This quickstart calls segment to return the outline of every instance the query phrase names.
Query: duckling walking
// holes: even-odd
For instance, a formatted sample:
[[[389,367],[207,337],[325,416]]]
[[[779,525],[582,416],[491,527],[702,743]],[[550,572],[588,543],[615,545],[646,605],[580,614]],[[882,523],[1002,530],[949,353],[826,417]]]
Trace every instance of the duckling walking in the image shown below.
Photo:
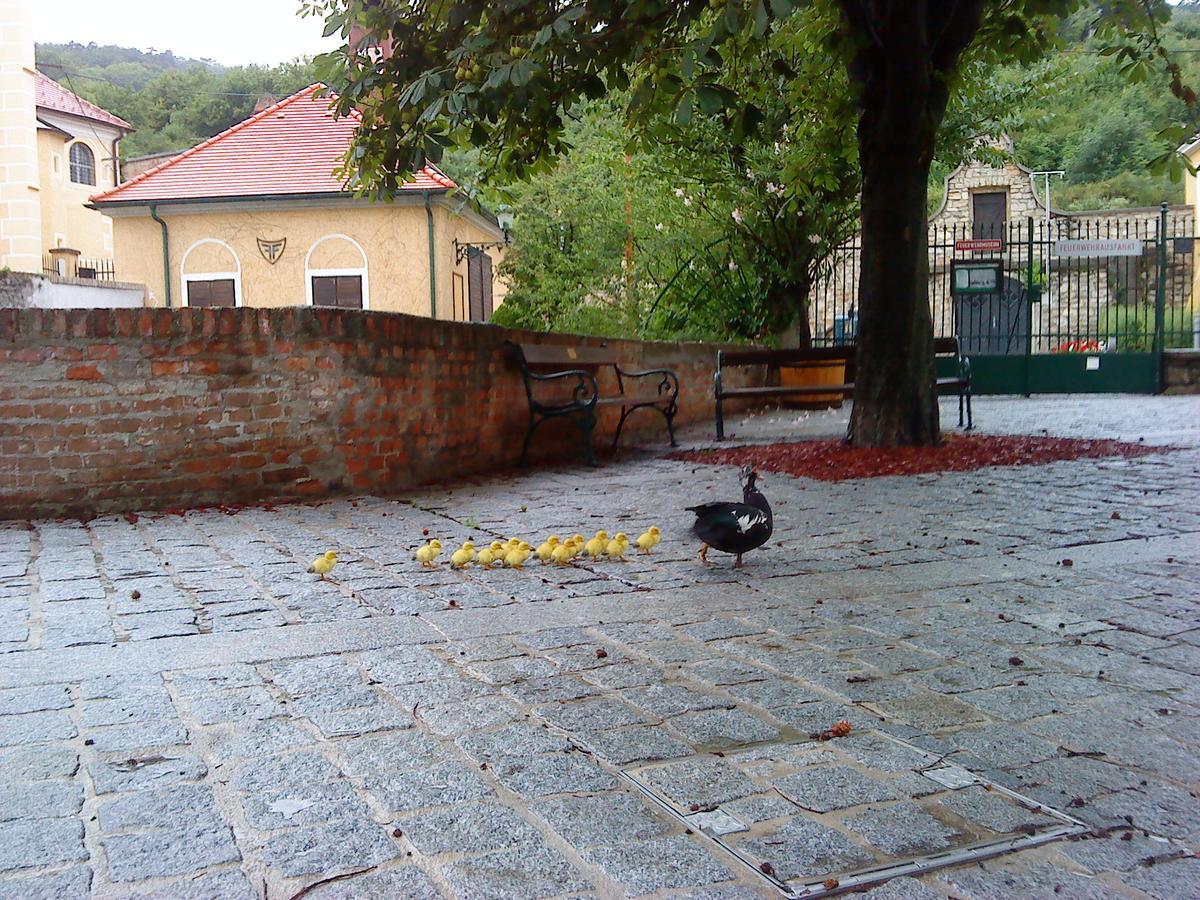
[[[467,541],[463,543],[460,549],[454,552],[451,557],[451,566],[460,569],[465,567],[475,558],[476,554],[473,542]]]
[[[320,580],[324,580],[325,576],[331,572],[338,562],[338,554],[334,551],[330,550],[315,558],[307,570],[308,573],[318,575]]]
[[[545,565],[552,561],[554,550],[560,545],[561,541],[560,537],[556,535],[551,535],[545,542],[537,547],[536,554],[541,563]]]
[[[437,539],[433,539],[427,544],[418,549],[415,554],[416,560],[425,568],[434,568],[433,562],[440,553],[442,549],[441,541]]]
[[[509,549],[504,558],[504,562],[508,567],[522,569],[525,562],[533,552],[532,548],[527,542],[519,541],[516,547]]]
[[[482,568],[486,570],[490,570],[498,559],[503,558],[498,555],[498,551],[494,545],[483,549],[477,554],[477,561]]]
[[[593,538],[587,541],[584,547],[584,552],[593,559],[595,559],[602,555],[606,550],[609,538],[606,531],[601,530],[597,532]]]
[[[625,562],[624,552],[628,549],[629,543],[627,535],[623,532],[619,532],[606,544],[605,553],[609,559],[617,561]]]
[[[661,540],[660,529],[656,526],[652,526],[637,538],[635,543],[638,547],[641,554],[649,554],[653,548],[657,546]]]

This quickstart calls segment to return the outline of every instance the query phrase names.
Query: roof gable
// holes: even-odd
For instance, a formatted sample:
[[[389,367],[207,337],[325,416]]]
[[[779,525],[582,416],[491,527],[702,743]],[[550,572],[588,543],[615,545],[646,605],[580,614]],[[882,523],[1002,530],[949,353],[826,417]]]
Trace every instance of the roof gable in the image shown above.
[[[82,98],[39,71],[35,70],[35,103],[37,107],[110,125],[126,131],[134,130],[131,124]]]
[[[345,182],[334,173],[352,142],[359,121],[356,116],[335,119],[328,97],[317,96],[324,86],[316,83],[271,106],[119,186],[93,198],[95,203],[173,201],[194,199],[304,196],[348,193]],[[404,190],[454,190],[458,186],[433,166],[426,166]]]

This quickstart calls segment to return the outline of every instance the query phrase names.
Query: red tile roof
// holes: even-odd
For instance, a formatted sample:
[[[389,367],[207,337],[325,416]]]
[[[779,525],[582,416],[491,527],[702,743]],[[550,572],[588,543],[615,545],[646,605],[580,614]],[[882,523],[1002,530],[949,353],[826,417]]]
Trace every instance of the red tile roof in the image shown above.
[[[97,203],[294,195],[298,196],[347,192],[344,180],[334,174],[351,142],[358,122],[357,116],[335,119],[328,97],[315,96],[324,86],[317,83],[257,113],[221,133],[93,199]],[[454,190],[458,185],[433,166],[426,166],[404,190]]]
[[[38,107],[111,125],[126,131],[133,130],[133,125],[82,98],[39,71],[35,70],[35,102]]]

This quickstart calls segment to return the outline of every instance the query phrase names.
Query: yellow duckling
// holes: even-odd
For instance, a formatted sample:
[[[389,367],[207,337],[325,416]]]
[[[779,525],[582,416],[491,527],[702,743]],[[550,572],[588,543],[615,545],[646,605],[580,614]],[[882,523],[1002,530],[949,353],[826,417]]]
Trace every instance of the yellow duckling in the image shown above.
[[[629,544],[627,535],[623,532],[619,532],[606,544],[605,553],[610,559],[625,562],[624,554],[628,548]]]
[[[424,567],[429,568],[433,568],[433,562],[441,551],[442,547],[439,540],[435,539],[418,549],[415,554],[416,560]]]
[[[478,552],[476,560],[483,569],[490,570],[497,561],[502,558],[497,555],[497,551],[490,546]]]
[[[455,551],[451,557],[451,565],[456,568],[462,568],[469,564],[476,556],[473,542],[465,541],[459,550]]]
[[[593,538],[587,541],[584,547],[584,552],[590,557],[594,559],[598,557],[605,552],[608,542],[608,533],[602,530],[597,532]]]
[[[552,562],[559,566],[569,565],[577,552],[576,546],[570,539],[566,542],[560,544],[553,548],[551,556]]]
[[[330,550],[315,558],[307,570],[308,573],[313,573],[318,574],[320,580],[324,580],[325,576],[330,573],[337,563],[338,557],[335,551]]]
[[[518,569],[522,568],[525,562],[533,552],[533,548],[526,542],[520,541],[517,546],[509,550],[504,557],[504,561],[507,566]]]
[[[499,554],[502,556],[507,549],[505,544],[499,541],[493,541],[488,548],[495,554]]]
[[[642,554],[649,554],[652,549],[660,543],[661,539],[660,529],[656,526],[652,526],[636,539],[636,544]]]
[[[560,545],[561,539],[556,535],[552,535],[536,549],[536,554],[543,565],[548,563],[552,560],[554,549]]]

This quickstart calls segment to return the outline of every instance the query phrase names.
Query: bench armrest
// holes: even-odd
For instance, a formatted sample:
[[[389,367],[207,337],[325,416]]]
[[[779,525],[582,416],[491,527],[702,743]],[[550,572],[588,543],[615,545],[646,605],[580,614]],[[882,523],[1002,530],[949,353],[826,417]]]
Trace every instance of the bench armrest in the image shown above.
[[[654,369],[638,371],[626,371],[615,365],[620,393],[625,394],[624,378],[645,378],[659,375],[660,380],[657,386],[657,391],[660,395],[669,394],[674,398],[678,397],[679,391],[679,383],[677,375],[673,371],[666,369]]]
[[[599,396],[598,385],[594,374],[585,370],[567,370],[559,372],[540,374],[531,371],[523,366],[522,371],[527,398],[532,406],[544,408],[548,405],[538,401],[534,396],[533,386],[535,382],[548,382],[571,378],[575,378],[577,381],[572,391],[572,401],[568,404],[554,404],[558,406],[578,406],[582,407],[595,405]]]

